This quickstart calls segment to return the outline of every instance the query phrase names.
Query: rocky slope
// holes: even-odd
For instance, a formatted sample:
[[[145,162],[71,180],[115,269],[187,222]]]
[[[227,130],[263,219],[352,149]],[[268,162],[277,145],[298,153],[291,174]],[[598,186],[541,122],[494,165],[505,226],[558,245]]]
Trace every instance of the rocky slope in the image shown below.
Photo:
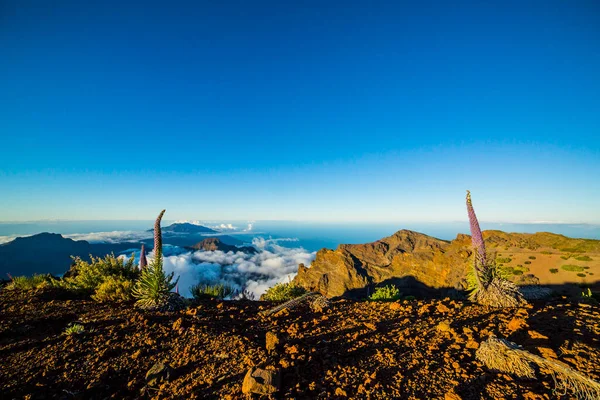
[[[176,313],[141,312],[130,303],[100,304],[87,299],[59,299],[56,292],[41,291],[34,294],[0,291],[0,397],[8,399],[245,399],[241,384],[248,369],[254,366],[281,370],[281,384],[277,399],[334,399],[357,398],[384,399],[557,399],[552,378],[541,371],[536,372],[536,379],[522,379],[489,370],[475,359],[475,353],[481,342],[494,334],[522,345],[531,353],[560,361],[593,379],[600,380],[600,308],[596,305],[571,303],[559,298],[511,310],[491,309],[456,300],[409,301],[393,303],[356,302],[349,300],[336,300],[322,313],[313,312],[306,306],[270,316],[260,316],[257,312],[273,305],[262,302],[238,301],[223,302],[207,301]],[[155,385],[146,380],[146,373],[158,363],[167,363],[171,368],[169,380]],[[67,337],[61,333],[75,320],[85,325],[84,333]],[[270,343],[275,349],[267,352],[266,332],[272,332]],[[563,398],[573,398],[568,392]]]
[[[449,288],[463,288],[467,272],[470,266],[471,244],[470,235],[459,234],[453,241],[445,241],[420,233],[407,230],[401,230],[391,236],[372,243],[352,245],[342,244],[335,250],[321,249],[310,267],[300,266],[294,282],[312,291],[317,291],[329,297],[341,296],[360,297],[366,296],[375,284],[394,283],[406,294],[445,294]],[[523,234],[494,231],[483,232],[488,250],[495,252],[511,249],[536,251],[551,250],[576,253],[591,252],[600,253],[600,241],[587,239],[573,239],[560,235],[549,233]],[[523,283],[536,283],[538,278],[526,274],[518,279]]]
[[[240,247],[227,244],[223,242],[218,238],[210,237],[212,238],[207,238],[197,243],[189,248],[193,250],[214,251],[218,250],[225,252],[242,252],[250,254],[254,254],[258,252],[254,247],[248,246],[242,246]]]

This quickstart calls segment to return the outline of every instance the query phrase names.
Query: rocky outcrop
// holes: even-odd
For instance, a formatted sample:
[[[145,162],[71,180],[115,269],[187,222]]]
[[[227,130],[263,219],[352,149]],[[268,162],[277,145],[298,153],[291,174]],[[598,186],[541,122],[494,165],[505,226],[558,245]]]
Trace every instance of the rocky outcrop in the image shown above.
[[[419,292],[444,288],[453,288],[461,285],[467,269],[467,260],[470,255],[469,240],[457,240],[456,243],[442,240],[423,234],[407,230],[401,230],[393,235],[372,243],[355,245],[341,245],[335,250],[322,249],[318,253],[310,268],[300,266],[294,282],[310,290],[317,291],[329,297],[345,295],[364,295],[371,285],[388,281],[406,289]]]
[[[195,250],[212,251],[219,250],[225,252],[233,251],[234,252],[242,252],[250,254],[254,254],[258,252],[254,247],[248,246],[239,247],[227,244],[222,242],[216,237],[212,237],[203,240],[200,242],[190,247],[190,248]]]
[[[294,282],[310,291],[317,291],[328,297],[344,296],[353,297],[365,297],[376,284],[394,284],[401,289],[402,293],[420,295],[443,291],[449,288],[463,289],[465,285],[466,276],[471,264],[472,245],[470,235],[460,234],[452,241],[441,240],[424,234],[407,230],[401,230],[391,236],[372,243],[353,245],[341,245],[335,250],[323,249],[318,252],[310,267],[300,265]],[[510,233],[494,230],[481,232],[489,252],[496,252],[500,249],[517,248],[538,251],[549,249],[572,253],[589,252],[600,252],[600,240],[576,239],[545,232],[532,234],[522,233]],[[515,282],[521,285],[536,284],[537,278],[532,275],[524,275]]]

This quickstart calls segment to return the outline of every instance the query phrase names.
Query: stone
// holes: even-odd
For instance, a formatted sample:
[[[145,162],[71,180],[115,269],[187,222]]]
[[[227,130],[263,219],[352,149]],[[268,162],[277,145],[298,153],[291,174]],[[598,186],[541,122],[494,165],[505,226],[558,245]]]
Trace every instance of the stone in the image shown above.
[[[523,318],[515,317],[508,323],[507,327],[510,332],[514,332],[528,326],[526,322]]]
[[[451,331],[450,322],[446,320],[441,322],[436,326],[436,330],[440,332],[449,332]]]
[[[281,381],[279,370],[269,370],[253,367],[247,371],[242,384],[242,392],[245,394],[251,394],[251,393],[263,395],[270,395],[279,391],[280,385],[280,379]]]
[[[146,382],[148,386],[155,387],[161,384],[170,380],[173,370],[169,364],[161,362],[157,362],[154,366],[150,368],[146,374]]]
[[[269,353],[271,353],[276,350],[279,344],[280,344],[280,340],[276,333],[271,331],[270,331],[266,333],[266,348]]]
[[[441,304],[438,304],[436,308],[437,312],[442,313],[446,313],[450,312],[450,309],[446,306],[445,305],[440,303]]]

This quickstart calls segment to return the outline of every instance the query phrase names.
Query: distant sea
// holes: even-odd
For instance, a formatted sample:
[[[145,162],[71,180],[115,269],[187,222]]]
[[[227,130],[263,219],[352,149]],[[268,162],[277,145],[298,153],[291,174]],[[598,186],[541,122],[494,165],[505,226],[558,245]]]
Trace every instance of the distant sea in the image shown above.
[[[401,229],[409,229],[442,239],[451,240],[459,233],[469,233],[468,222],[455,222],[433,223],[429,222],[361,223],[337,223],[274,221],[253,221],[251,231],[245,231],[248,221],[220,221],[219,224],[228,222],[239,229],[233,230],[223,230],[222,234],[232,235],[249,243],[257,236],[278,239],[294,239],[287,241],[279,241],[280,245],[286,247],[302,247],[310,251],[316,251],[322,248],[334,248],[341,244],[351,244],[372,242],[390,235]],[[65,235],[120,231],[141,231],[153,228],[153,221],[49,221],[18,223],[0,223],[0,244],[17,236],[26,236],[42,232],[60,233]],[[495,229],[507,232],[532,233],[539,232],[550,232],[578,238],[600,239],[600,225],[586,224],[546,224],[491,223],[481,222],[482,230]],[[170,225],[173,221],[164,220],[163,226]],[[213,226],[216,224],[207,222],[205,226]]]

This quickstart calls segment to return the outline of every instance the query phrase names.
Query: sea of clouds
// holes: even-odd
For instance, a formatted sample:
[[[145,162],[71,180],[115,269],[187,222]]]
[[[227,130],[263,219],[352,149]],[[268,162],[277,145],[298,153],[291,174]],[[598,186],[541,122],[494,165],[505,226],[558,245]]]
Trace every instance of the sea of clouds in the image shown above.
[[[293,242],[298,240],[289,238],[277,239],[255,237],[252,243],[259,253],[249,254],[241,252],[205,251],[182,252],[180,248],[172,246],[164,248],[164,268],[167,273],[174,272],[175,277],[179,277],[179,291],[183,296],[190,297],[190,287],[196,284],[212,284],[223,283],[231,285],[240,292],[245,290],[253,294],[257,300],[269,287],[281,282],[287,282],[295,277],[300,262],[308,266],[314,259],[317,252],[310,252],[301,247],[282,247],[281,242]],[[148,254],[148,260],[152,260],[152,254]],[[138,252],[135,257],[140,257]]]

